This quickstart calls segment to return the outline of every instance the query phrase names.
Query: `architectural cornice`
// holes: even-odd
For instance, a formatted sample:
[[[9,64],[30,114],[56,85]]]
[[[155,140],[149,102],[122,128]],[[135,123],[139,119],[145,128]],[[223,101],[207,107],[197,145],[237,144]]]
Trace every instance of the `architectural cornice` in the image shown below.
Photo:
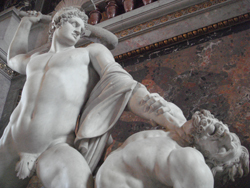
[[[15,77],[19,75],[20,75],[20,74],[14,71],[10,68],[8,67],[4,61],[0,59],[0,74],[1,74],[7,78],[9,80],[10,80]]]
[[[195,15],[204,13],[228,4],[236,2],[236,0],[205,0],[201,1],[166,1],[163,5],[159,4],[158,6],[151,9],[140,14],[135,15],[133,22],[136,22],[135,26],[131,27],[131,23],[129,28],[115,33],[119,40],[122,41],[135,36],[154,30],[172,23],[182,21],[180,20],[186,19]],[[130,23],[128,18],[128,20],[124,20],[120,22],[122,25],[117,24],[113,23],[118,28],[122,28],[124,21]],[[107,29],[112,31],[113,28],[110,28],[110,24]],[[142,21],[143,19],[143,23],[139,23]]]
[[[118,62],[127,59],[140,55],[143,53],[152,51],[174,45],[178,43],[186,41],[197,37],[227,28],[232,26],[235,25],[241,24],[245,22],[250,21],[250,12],[245,14],[238,16],[210,25],[179,35],[151,44],[145,46],[125,53],[115,56],[115,60]]]

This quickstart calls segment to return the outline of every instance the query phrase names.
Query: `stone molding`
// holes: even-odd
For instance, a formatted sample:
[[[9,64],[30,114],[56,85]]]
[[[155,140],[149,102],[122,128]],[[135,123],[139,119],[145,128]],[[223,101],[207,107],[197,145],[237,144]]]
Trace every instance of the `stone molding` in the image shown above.
[[[8,67],[4,61],[0,59],[0,74],[1,74],[7,78],[9,80],[13,79],[12,78],[17,76],[20,75],[20,74],[14,71],[10,68]]]
[[[213,32],[230,27],[234,25],[236,25],[241,24],[245,22],[250,21],[250,13],[248,13],[232,18],[210,25],[179,35],[151,44],[128,52],[115,56],[115,60],[118,62],[122,60],[128,59],[142,54],[146,52],[148,52],[162,48],[174,45],[178,43],[186,41],[191,39],[197,37]]]
[[[207,0],[204,2],[192,5],[193,3],[191,0],[191,4],[188,4],[188,7],[185,8],[185,4],[174,4],[178,8],[182,8],[181,10],[177,9],[177,11],[172,12],[173,10],[171,4],[169,3],[151,10],[150,14],[146,17],[151,17],[150,21],[139,24],[137,21],[137,25],[133,27],[131,27],[125,30],[115,33],[119,40],[125,40],[134,36],[137,35],[147,32],[150,30],[158,29],[159,27],[163,27],[170,22],[177,22],[181,20],[186,17],[191,16],[191,14],[199,14],[212,9],[218,8],[219,5],[223,4],[223,5],[234,2],[235,1],[223,0]],[[161,12],[163,8],[164,12],[165,13],[163,14],[167,14],[160,17],[156,18],[155,19],[153,15],[154,15],[156,11],[158,16],[159,16],[159,12]],[[187,1],[181,1],[183,3]],[[145,18],[142,19],[145,21]],[[196,3],[198,2],[197,0]]]

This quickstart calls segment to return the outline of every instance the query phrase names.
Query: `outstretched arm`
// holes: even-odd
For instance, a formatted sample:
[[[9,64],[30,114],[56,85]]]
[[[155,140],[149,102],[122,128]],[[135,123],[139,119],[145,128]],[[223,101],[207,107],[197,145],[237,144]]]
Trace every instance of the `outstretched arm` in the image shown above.
[[[9,67],[18,72],[22,74],[26,74],[26,68],[28,61],[29,63],[30,54],[28,54],[28,39],[30,31],[32,24],[37,23],[40,21],[42,14],[38,12],[34,11],[30,11],[30,16],[28,17],[24,17],[22,18],[18,28],[10,45],[8,51],[7,63]]]
[[[145,86],[139,83],[134,90],[130,99],[127,106],[130,111],[139,116],[152,122],[160,125],[168,129],[173,129],[177,127],[181,127],[186,121],[186,119],[183,114],[180,108],[174,104],[165,100],[157,94],[153,92],[153,94],[149,93]],[[92,44],[87,47],[89,51],[91,61],[95,69],[101,77],[103,71],[107,65],[112,63],[116,63],[110,51],[101,44]]]
[[[153,125],[158,124],[164,127],[169,130],[174,129],[177,127],[181,127],[186,121],[186,119],[183,114],[182,110],[177,106],[174,104],[163,99],[159,94],[155,93],[149,93],[145,86],[141,84],[138,84],[138,85],[135,89],[129,101],[128,105],[128,109],[137,115],[145,119],[146,119],[150,120]]]

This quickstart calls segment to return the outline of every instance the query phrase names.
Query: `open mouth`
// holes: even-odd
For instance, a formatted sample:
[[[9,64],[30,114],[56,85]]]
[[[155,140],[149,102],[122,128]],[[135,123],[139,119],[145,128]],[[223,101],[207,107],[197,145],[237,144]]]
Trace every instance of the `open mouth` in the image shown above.
[[[214,129],[212,133],[210,133],[211,136],[215,135],[217,130],[217,128],[218,127],[214,126]]]
[[[219,125],[215,125],[214,128],[213,132],[209,135],[214,136],[222,137],[224,135],[225,131],[226,130],[222,127],[224,126]]]

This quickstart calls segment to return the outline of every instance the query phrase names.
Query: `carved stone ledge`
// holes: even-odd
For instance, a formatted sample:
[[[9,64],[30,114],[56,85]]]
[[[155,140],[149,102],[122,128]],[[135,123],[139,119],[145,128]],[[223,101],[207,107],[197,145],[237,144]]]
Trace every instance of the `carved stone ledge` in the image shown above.
[[[6,65],[6,63],[0,59],[0,73],[5,76],[8,80],[10,80],[14,77],[19,76],[20,74],[14,71]]]
[[[133,35],[139,32],[143,32],[164,26],[165,26],[166,23],[172,21],[177,21],[183,17],[190,15],[188,14],[200,13],[206,9],[210,8],[224,2],[230,2],[227,0],[209,0],[207,1],[187,7],[177,11],[160,17],[138,25],[138,22],[137,25],[128,29],[116,33],[116,35],[120,40],[124,40],[132,35]]]
[[[245,22],[250,21],[250,13],[247,13],[242,15],[225,20],[211,25],[194,30],[183,34],[166,39],[162,41],[151,44],[122,54],[115,56],[115,59],[117,62],[125,60],[142,54],[146,52],[148,52],[162,48],[174,45],[178,43],[186,41],[191,39],[197,37],[213,32],[230,27],[234,25],[241,24]]]
[[[120,37],[118,46],[112,51],[113,55],[115,56],[129,52],[145,46],[154,43],[180,35],[211,25],[250,12],[250,0],[243,0],[239,1],[233,0],[209,0],[204,2],[174,11],[160,17],[147,22],[142,23],[119,32],[114,32]]]

